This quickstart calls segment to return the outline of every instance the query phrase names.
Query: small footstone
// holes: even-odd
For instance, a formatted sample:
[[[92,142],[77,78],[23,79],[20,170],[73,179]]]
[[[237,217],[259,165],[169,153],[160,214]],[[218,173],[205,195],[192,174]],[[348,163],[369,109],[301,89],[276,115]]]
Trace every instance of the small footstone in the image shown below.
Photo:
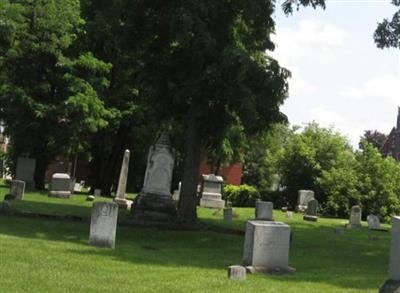
[[[228,278],[229,278],[233,280],[245,280],[246,278],[246,268],[242,266],[238,265],[232,265],[234,266],[229,266],[228,271]]]
[[[343,228],[336,228],[335,230],[335,234],[340,235],[344,234],[345,229]]]

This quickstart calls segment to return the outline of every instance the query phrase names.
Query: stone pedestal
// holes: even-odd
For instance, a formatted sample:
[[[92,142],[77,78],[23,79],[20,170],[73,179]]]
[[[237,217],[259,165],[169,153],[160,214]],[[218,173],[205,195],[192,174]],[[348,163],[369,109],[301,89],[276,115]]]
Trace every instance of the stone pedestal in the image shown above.
[[[274,274],[286,274],[295,273],[294,269],[288,266],[290,241],[290,227],[282,222],[264,221],[252,220],[247,222],[246,228],[244,248],[243,263],[251,272],[260,272]]]
[[[201,190],[202,190],[200,202],[200,207],[215,208],[221,209],[225,207],[225,202],[222,198],[222,193],[221,195],[222,189],[223,179],[221,176],[217,176],[213,174],[207,175],[202,175],[202,186]]]
[[[15,200],[22,200],[24,196],[25,186],[25,182],[20,180],[12,180],[11,182],[10,189],[10,193]]]
[[[255,206],[255,212],[256,220],[263,220],[272,221],[273,219],[273,204],[272,202],[256,201]]]
[[[151,147],[149,152],[143,188],[139,195],[135,199],[132,211],[133,219],[138,221],[157,222],[173,221],[176,215],[176,206],[170,193],[174,160],[169,149],[169,140],[167,135],[163,134],[155,145]]]
[[[245,280],[246,278],[246,268],[242,266],[238,265],[232,265],[234,266],[229,266],[228,271],[228,278],[234,280]]]
[[[50,182],[50,187],[48,196],[50,197],[63,198],[69,198],[71,194],[71,184],[70,182],[71,180],[69,175],[65,173],[55,173],[54,175],[53,173],[51,184]]]
[[[115,248],[115,243],[116,233],[118,214],[118,206],[116,203],[108,202],[97,202],[93,204],[91,216],[90,232],[90,236],[89,241],[90,245],[104,247]]]

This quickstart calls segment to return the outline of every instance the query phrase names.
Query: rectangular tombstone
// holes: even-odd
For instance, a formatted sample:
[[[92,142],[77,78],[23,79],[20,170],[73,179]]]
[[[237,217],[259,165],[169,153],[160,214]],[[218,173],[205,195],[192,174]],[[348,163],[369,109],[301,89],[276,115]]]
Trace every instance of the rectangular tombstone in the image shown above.
[[[251,220],[247,222],[245,236],[243,262],[245,266],[250,267],[252,271],[281,274],[289,273],[293,273],[294,269],[288,266],[290,241],[290,227],[287,225],[281,222]]]
[[[13,197],[14,199],[18,200],[22,200],[24,196],[25,186],[25,182],[20,180],[12,180],[11,183],[10,189],[10,193]]]
[[[26,185],[31,186],[29,187],[33,186],[34,182],[34,176],[36,161],[36,159],[23,157],[18,157],[17,161],[16,176],[16,180],[18,180],[25,181]]]
[[[311,221],[315,222],[318,220],[317,213],[318,205],[318,201],[315,199],[313,199],[308,202],[308,203],[306,211],[306,215],[303,216],[303,219],[307,221]]]
[[[202,192],[200,202],[200,207],[217,208],[221,209],[225,207],[225,202],[222,198],[221,190],[222,192],[223,179],[221,176],[217,176],[213,174],[203,175],[202,178],[203,179],[202,184]]]
[[[391,235],[392,237],[391,242],[390,257],[389,266],[389,278],[380,288],[379,293],[391,293],[400,292],[400,216],[396,216],[392,218],[392,224]]]
[[[71,194],[71,179],[69,175],[70,174],[62,173],[54,173],[52,177],[52,179],[49,190],[49,197],[64,198],[69,198]]]
[[[118,214],[118,204],[111,202],[95,202],[93,205],[91,214],[90,235],[89,241],[90,245],[96,246],[103,247],[115,248],[115,243],[116,233]]]
[[[381,230],[380,223],[380,221],[378,217],[374,215],[368,215],[367,220],[368,224],[368,228],[371,230]]]
[[[101,195],[101,189],[95,189],[94,192],[93,196],[94,195],[96,197],[100,197]]]
[[[256,207],[255,208],[256,220],[265,220],[272,221],[273,219],[273,204],[272,202],[256,201],[255,205]]]
[[[227,221],[232,221],[233,217],[233,212],[231,207],[225,207],[223,211],[224,220]]]

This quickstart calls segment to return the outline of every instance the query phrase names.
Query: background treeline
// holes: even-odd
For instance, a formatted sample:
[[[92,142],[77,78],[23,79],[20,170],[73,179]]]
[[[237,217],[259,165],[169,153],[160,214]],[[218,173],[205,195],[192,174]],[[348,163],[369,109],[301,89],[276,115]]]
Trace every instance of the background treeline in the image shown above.
[[[273,201],[276,207],[287,206],[294,208],[297,200],[297,190],[302,189],[310,189],[315,191],[316,197],[320,204],[321,212],[327,215],[342,217],[348,217],[351,206],[358,204],[362,205],[364,218],[369,214],[375,214],[386,220],[392,215],[400,213],[400,165],[391,157],[384,158],[378,149],[379,144],[373,144],[374,140],[370,136],[370,131],[367,131],[360,141],[360,150],[354,151],[346,138],[332,129],[320,127],[315,123],[311,123],[301,131],[296,127],[290,128],[279,123],[261,137],[249,143],[248,150],[244,159],[245,165],[244,183],[254,186],[258,190],[260,198]],[[252,192],[251,197],[258,198],[257,193]],[[232,194],[228,188],[228,195]]]

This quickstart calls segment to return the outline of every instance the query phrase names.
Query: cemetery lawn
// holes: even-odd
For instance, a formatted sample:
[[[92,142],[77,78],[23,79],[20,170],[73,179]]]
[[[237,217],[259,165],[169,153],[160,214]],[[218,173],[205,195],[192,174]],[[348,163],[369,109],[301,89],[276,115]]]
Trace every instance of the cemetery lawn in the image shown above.
[[[334,228],[340,226],[345,220],[319,218],[318,223],[306,222],[296,213],[292,219],[286,219],[281,211],[274,211],[275,219],[286,222],[292,227],[293,239],[290,254],[290,265],[298,270],[295,275],[285,276],[247,275],[247,280],[243,282],[231,281],[227,278],[227,266],[241,263],[244,236],[206,231],[169,231],[145,228],[117,227],[116,250],[92,247],[88,245],[89,223],[48,220],[40,218],[28,218],[0,216],[0,292],[189,292],[368,292],[377,292],[378,288],[387,278],[390,236],[388,232],[369,232],[365,226],[362,230],[347,231],[342,235],[335,235]],[[86,215],[92,203],[72,199],[59,202],[49,202],[44,194],[26,193],[26,198],[31,204],[52,208],[52,212],[69,210],[72,214]],[[253,217],[254,209],[248,208],[233,208],[237,216],[232,223],[227,224],[222,221],[222,213],[214,210],[199,208],[199,218],[208,223],[243,231],[247,219]],[[378,241],[367,240],[369,235],[378,236]],[[52,207],[58,204],[63,205],[60,209]]]

